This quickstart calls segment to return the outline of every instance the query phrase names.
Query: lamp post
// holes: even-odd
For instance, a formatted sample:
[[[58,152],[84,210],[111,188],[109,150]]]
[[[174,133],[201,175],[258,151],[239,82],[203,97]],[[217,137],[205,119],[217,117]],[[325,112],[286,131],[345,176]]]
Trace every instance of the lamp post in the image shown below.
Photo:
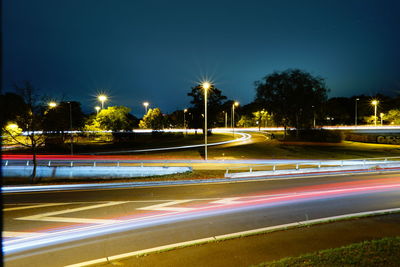
[[[145,116],[147,114],[147,110],[149,105],[149,102],[143,102],[143,106],[145,107]]]
[[[225,119],[225,128],[227,128],[227,112],[225,111],[223,111]]]
[[[106,95],[102,94],[98,96],[98,99],[101,103],[101,109],[104,109],[104,102],[108,100],[106,99],[108,99]]]
[[[208,90],[211,86],[212,85],[208,82],[204,82],[203,81],[202,86],[204,90],[204,101],[205,109],[204,116],[205,120],[204,125],[205,145],[205,158],[206,162],[208,160],[207,149],[207,132],[208,134],[207,125],[207,98]]]
[[[72,123],[72,111],[71,102],[66,102],[69,104],[70,126],[70,147],[71,155],[73,155],[73,138]]]
[[[381,125],[382,127],[383,125],[383,121],[384,113],[380,113]]]
[[[184,126],[185,132],[187,135],[186,121],[186,112],[189,110],[185,109],[184,109],[183,113],[184,117]]]
[[[359,100],[359,98],[356,98],[355,101],[355,126],[357,126],[357,125],[358,119],[357,121],[358,115],[357,103]]]
[[[98,106],[95,107],[96,113],[97,114],[98,114],[101,108]]]
[[[377,106],[379,102],[378,100],[372,100],[371,103],[374,107],[374,123],[376,127],[377,125]]]
[[[239,104],[239,102],[235,101],[232,106],[232,121],[231,119],[232,123],[232,128],[233,136],[234,136],[235,120],[234,116],[235,110],[235,106],[237,107]]]

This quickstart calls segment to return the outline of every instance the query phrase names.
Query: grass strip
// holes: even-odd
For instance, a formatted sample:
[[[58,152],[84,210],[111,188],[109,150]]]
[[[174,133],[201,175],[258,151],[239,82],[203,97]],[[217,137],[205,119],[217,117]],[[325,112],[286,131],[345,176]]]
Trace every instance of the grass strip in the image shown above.
[[[263,267],[262,266],[274,267],[293,266],[399,266],[400,260],[400,237],[391,237],[387,238],[356,243],[338,248],[329,249],[303,255],[296,257],[288,257],[280,260],[263,263],[255,266]]]

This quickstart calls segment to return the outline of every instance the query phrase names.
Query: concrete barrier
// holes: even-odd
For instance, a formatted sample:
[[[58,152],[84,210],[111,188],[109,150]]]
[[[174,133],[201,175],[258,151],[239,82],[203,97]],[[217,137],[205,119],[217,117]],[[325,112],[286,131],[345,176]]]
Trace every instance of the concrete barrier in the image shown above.
[[[391,163],[389,164],[379,164],[357,165],[353,165],[334,167],[309,168],[297,169],[291,169],[271,171],[258,171],[246,172],[226,173],[225,176],[227,178],[235,178],[252,177],[271,176],[272,179],[274,176],[285,175],[301,174],[314,173],[326,173],[330,172],[351,171],[377,171],[385,169],[396,168],[400,168],[400,163]]]
[[[154,176],[181,173],[192,171],[192,167],[139,167],[135,166],[113,167],[105,167],[101,166],[97,167],[89,166],[65,167],[59,167],[37,166],[37,177],[48,178],[83,178],[81,177],[90,178],[126,178],[135,177]],[[3,177],[28,177],[31,175],[33,167],[31,166],[2,166],[2,173]]]

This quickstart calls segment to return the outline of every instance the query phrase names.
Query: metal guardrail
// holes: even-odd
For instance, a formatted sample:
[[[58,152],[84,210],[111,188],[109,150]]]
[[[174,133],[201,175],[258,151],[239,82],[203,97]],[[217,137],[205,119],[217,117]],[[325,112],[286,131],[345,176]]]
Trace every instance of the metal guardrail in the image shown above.
[[[327,167],[339,167],[356,165],[360,166],[361,165],[365,167],[371,166],[379,164],[387,164],[400,163],[400,157],[381,157],[377,158],[364,158],[358,159],[336,160],[322,160],[304,161],[280,163],[268,164],[255,164],[243,166],[238,166],[226,168],[226,174],[234,172],[234,171],[239,172],[240,169],[243,172],[253,172],[256,168],[258,169],[263,168],[263,171],[268,170],[272,171],[283,170],[297,170],[316,167],[318,168]],[[291,168],[286,168],[289,166],[294,166]],[[279,168],[281,167],[287,167],[285,168]]]
[[[273,171],[282,170],[298,170],[308,168],[315,168],[344,166],[355,165],[361,165],[366,166],[380,164],[390,164],[396,162],[400,163],[400,157],[381,157],[377,158],[368,158],[339,160],[318,160],[285,162],[269,164],[262,163],[244,164],[233,164],[236,166],[226,167],[226,174],[234,172],[251,172],[259,170],[269,170]],[[113,160],[87,160],[81,159],[76,161],[72,160],[37,160],[37,166],[60,167],[76,167],[80,166],[105,167],[136,166],[152,166],[156,165],[166,166],[170,165],[183,164],[183,162],[160,161],[154,162],[144,162],[129,160],[121,160],[117,161]],[[3,160],[3,166],[32,166],[33,162],[32,160]],[[206,164],[211,162],[197,162],[194,164]],[[188,162],[187,165],[193,165],[193,162]]]
[[[76,167],[80,166],[103,167],[110,167],[131,166],[139,166],[144,167],[145,163],[144,162],[130,161],[122,161],[100,160],[81,160],[77,161],[69,160],[37,160],[37,166],[60,167]],[[5,160],[2,165],[6,167],[9,166],[33,166],[33,160]],[[164,166],[168,165],[168,162],[158,162],[158,165],[162,165]],[[153,165],[156,163],[149,163],[145,164],[148,165]]]

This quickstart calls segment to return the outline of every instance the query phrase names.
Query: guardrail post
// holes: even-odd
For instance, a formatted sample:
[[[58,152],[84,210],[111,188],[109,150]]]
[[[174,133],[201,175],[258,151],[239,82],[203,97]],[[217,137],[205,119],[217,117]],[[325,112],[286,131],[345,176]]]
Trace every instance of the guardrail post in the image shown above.
[[[52,166],[51,165],[51,161],[48,162],[48,167]]]
[[[8,159],[5,163],[5,166],[8,166]]]
[[[120,167],[120,163],[118,161],[117,163],[117,167]]]
[[[276,170],[276,164],[274,164],[273,167],[273,172],[277,171]]]
[[[93,167],[96,167],[96,162],[94,160]]]
[[[296,170],[300,169],[299,168],[299,164],[297,162],[296,166]]]
[[[29,166],[29,159],[26,164],[26,166]]]
[[[319,161],[318,168],[321,168],[321,161]]]
[[[364,168],[366,164],[366,160],[364,158],[363,163]]]
[[[141,162],[141,166],[143,169],[144,165],[143,162]]]
[[[250,172],[252,172],[252,168],[250,168]]]
[[[229,168],[226,169],[226,174],[230,173],[229,172]]]
[[[343,167],[343,159],[341,162],[341,167]]]
[[[73,167],[73,161],[71,161],[70,166],[71,167]]]

